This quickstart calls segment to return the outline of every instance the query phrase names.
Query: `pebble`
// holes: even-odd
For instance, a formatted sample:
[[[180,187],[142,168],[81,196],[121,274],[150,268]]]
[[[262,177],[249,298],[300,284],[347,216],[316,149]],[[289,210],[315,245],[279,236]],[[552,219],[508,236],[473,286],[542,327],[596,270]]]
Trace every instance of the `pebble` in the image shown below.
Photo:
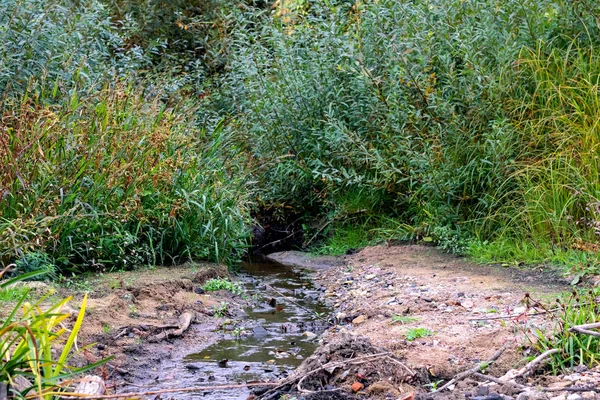
[[[364,315],[360,315],[352,320],[352,323],[356,325],[360,324],[366,321],[366,316]]]
[[[461,302],[460,305],[465,308],[472,308],[474,306],[474,302],[471,300],[465,300]]]
[[[574,393],[567,396],[567,400],[581,400],[583,399],[581,395],[576,393]]]

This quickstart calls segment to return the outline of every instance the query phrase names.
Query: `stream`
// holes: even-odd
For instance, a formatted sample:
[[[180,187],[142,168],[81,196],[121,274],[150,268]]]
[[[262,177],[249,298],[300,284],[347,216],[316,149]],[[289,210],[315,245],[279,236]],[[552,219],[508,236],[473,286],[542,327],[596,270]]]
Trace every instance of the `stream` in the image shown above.
[[[313,353],[317,346],[317,337],[328,327],[324,317],[331,311],[318,301],[319,293],[312,284],[310,272],[273,263],[244,263],[236,279],[245,289],[244,295],[250,304],[238,318],[221,317],[220,326],[214,327],[220,336],[219,340],[205,347],[200,342],[196,350],[192,348],[182,359],[163,360],[156,368],[160,377],[144,384],[149,390],[182,387],[240,384],[261,381],[274,381],[285,377]],[[205,399],[235,399],[246,400],[251,393],[249,388],[172,395],[165,398],[189,399],[201,397]]]

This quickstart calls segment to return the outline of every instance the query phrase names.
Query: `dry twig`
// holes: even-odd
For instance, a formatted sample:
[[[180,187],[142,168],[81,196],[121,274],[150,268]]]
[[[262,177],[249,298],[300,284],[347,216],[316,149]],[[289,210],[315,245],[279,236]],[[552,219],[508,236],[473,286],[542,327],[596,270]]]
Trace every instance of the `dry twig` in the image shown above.
[[[595,329],[600,328],[600,323],[598,322],[596,323],[586,324],[574,326],[569,329],[570,332],[574,332],[578,333],[585,334],[597,337],[600,337],[600,332],[591,331],[588,329]]]
[[[440,392],[459,381],[479,372],[488,366],[499,358],[505,351],[508,347],[508,342],[495,352],[489,360],[480,363],[476,366],[470,369],[465,371],[458,374],[452,379],[434,392]]]

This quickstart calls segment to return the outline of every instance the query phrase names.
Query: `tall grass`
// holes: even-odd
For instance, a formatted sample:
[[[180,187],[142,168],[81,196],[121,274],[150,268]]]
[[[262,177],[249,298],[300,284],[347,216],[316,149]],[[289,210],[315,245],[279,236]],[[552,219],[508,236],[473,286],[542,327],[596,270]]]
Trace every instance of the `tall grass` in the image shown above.
[[[157,99],[144,98],[142,90],[118,84],[84,98],[73,96],[67,104],[47,105],[24,96],[19,107],[4,113],[0,156],[2,192],[0,203],[0,240],[3,260],[27,258],[29,253],[48,252],[62,268],[80,267],[86,269],[122,268],[147,263],[171,264],[193,258],[203,258],[227,262],[233,261],[244,246],[246,232],[244,174],[236,165],[237,152],[230,147],[230,139],[219,126],[211,131],[195,128],[193,110],[167,108]]]

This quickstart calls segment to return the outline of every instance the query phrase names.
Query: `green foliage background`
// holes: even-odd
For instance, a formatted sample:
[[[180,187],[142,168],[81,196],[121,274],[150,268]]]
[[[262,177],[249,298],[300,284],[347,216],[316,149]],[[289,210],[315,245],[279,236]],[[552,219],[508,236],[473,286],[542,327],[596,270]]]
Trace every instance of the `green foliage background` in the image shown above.
[[[301,217],[308,243],[325,252],[337,252],[385,239],[433,240],[446,249],[485,261],[558,261],[594,271],[600,230],[600,200],[598,148],[600,8],[594,1],[530,0],[425,0],[405,1],[287,0],[283,2],[212,0],[207,2],[99,0],[75,1],[0,0],[0,92],[2,96],[0,238],[2,262],[50,257],[62,270],[119,268],[148,263],[176,263],[192,257],[234,262],[244,251],[254,215],[266,209]]]

